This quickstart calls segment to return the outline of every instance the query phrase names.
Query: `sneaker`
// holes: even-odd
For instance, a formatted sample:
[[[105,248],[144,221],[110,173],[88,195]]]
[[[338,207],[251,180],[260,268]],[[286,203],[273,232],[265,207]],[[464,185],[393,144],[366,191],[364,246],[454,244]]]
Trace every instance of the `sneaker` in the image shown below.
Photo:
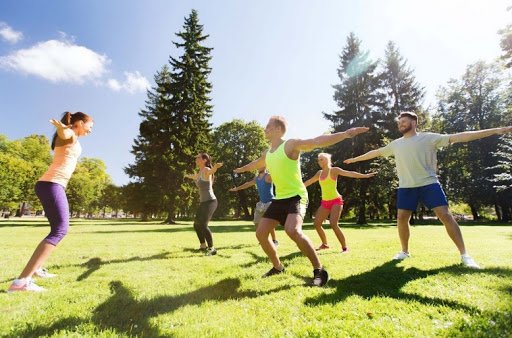
[[[47,290],[42,287],[41,287],[34,283],[34,282],[31,278],[25,279],[15,279],[7,291],[9,293],[20,291],[42,292]]]
[[[322,242],[322,245],[317,248],[316,251],[318,251],[328,249],[330,248],[328,244],[323,244]]]
[[[328,272],[322,268],[318,269],[314,269],[313,272],[314,275],[312,283],[313,286],[319,286],[319,287],[324,285],[328,282],[329,278]]]
[[[213,247],[210,248],[210,247],[205,249],[205,255],[208,256],[212,256],[217,254],[217,250]]]
[[[341,253],[347,253],[349,251],[348,247],[345,247],[344,249],[343,247]]]
[[[402,251],[400,251],[400,252],[396,254],[393,258],[393,260],[403,260],[410,257],[410,254]]]
[[[262,278],[266,278],[271,276],[283,273],[285,270],[283,266],[282,270],[279,270],[274,267],[272,267],[269,271],[262,275]]]
[[[278,240],[272,240],[273,243],[276,248],[277,246],[278,248],[279,244]]]
[[[480,266],[468,255],[461,255],[461,261],[464,266],[475,269],[480,269]]]
[[[47,269],[45,268],[40,268],[36,270],[34,274],[36,277],[43,278],[53,278],[57,276],[56,274],[49,273]]]

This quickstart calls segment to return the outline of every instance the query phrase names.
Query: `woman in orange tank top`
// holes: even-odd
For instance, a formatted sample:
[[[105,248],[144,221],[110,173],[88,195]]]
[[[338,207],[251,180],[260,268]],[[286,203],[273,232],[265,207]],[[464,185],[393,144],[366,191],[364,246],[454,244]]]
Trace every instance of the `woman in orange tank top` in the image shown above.
[[[38,181],[35,186],[36,194],[40,200],[51,227],[50,233],[40,242],[21,274],[13,282],[7,292],[24,291],[40,292],[46,290],[35,284],[32,278],[34,276],[44,278],[56,276],[42,268],[43,264],[68,231],[69,223],[69,207],[65,191],[68,182],[75,168],[81,152],[81,147],[78,141],[78,137],[87,135],[91,132],[93,125],[93,118],[81,112],[74,113],[66,112],[60,121],[53,119],[49,120],[57,129],[52,140],[52,150],[54,150],[54,157],[52,163],[47,171]]]

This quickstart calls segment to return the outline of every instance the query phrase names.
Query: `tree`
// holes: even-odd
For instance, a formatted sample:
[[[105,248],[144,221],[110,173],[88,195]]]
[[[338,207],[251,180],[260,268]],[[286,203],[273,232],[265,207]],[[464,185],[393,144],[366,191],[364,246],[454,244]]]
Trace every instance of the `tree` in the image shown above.
[[[506,111],[504,83],[503,73],[498,63],[490,64],[481,61],[468,66],[465,73],[460,80],[452,79],[445,88],[441,88],[438,94],[438,112],[435,117],[436,121],[434,125],[439,132],[450,133],[455,133],[467,130],[478,130],[502,126],[504,122],[504,112]],[[474,219],[479,219],[479,209],[484,205],[495,205],[496,193],[491,181],[496,173],[485,168],[497,168],[497,159],[493,155],[497,149],[499,137],[489,137],[480,140],[456,145],[445,151],[440,152],[439,156],[441,165],[439,173],[447,191],[451,195],[457,200],[465,202],[470,206]]]
[[[202,33],[203,27],[199,23],[197,12],[194,9],[186,19],[182,31],[176,34],[183,42],[173,42],[176,48],[183,49],[183,54],[178,58],[169,57],[170,70],[166,65],[155,77],[156,87],[149,91],[145,109],[139,114],[143,119],[140,126],[140,134],[136,140],[132,151],[135,155],[135,163],[127,168],[126,172],[144,186],[141,191],[151,193],[152,207],[157,208],[160,204],[167,212],[166,223],[173,223],[179,206],[185,206],[190,203],[190,191],[184,187],[184,175],[192,168],[194,155],[199,152],[209,152],[210,120],[212,109],[209,96],[212,89],[208,79],[211,69],[209,65],[211,48],[201,45],[209,36]]]
[[[492,178],[489,180],[492,182],[497,194],[496,208],[497,212],[498,220],[505,222],[512,220],[512,137],[508,136],[501,136],[497,150],[492,154],[497,161],[497,165],[489,168],[494,173]]]
[[[224,166],[219,170],[215,176],[215,193],[218,200],[222,202],[216,212],[216,216],[226,216],[231,210],[235,210],[237,217],[242,211],[246,219],[250,218],[252,213],[248,210],[252,209],[259,199],[256,189],[241,190],[235,193],[227,191],[233,187],[239,185],[254,178],[254,174],[249,173],[239,174],[235,174],[229,169],[239,167],[261,156],[262,151],[268,148],[268,144],[265,139],[263,128],[255,121],[247,122],[237,119],[235,119],[230,122],[223,123],[214,130],[212,140],[213,154],[216,161],[224,162]]]
[[[509,24],[504,28],[498,31],[501,36],[500,46],[505,54],[501,56],[503,57],[502,58],[506,63],[506,67],[510,68],[511,66],[512,68],[512,24]],[[511,11],[512,6],[506,9]]]
[[[332,123],[333,132],[343,131],[356,126],[362,126],[375,127],[382,118],[378,108],[382,100],[378,92],[379,81],[376,71],[377,63],[369,58],[369,53],[361,49],[361,42],[352,32],[347,38],[346,44],[340,57],[340,67],[337,72],[341,83],[333,86],[335,90],[334,99],[340,109],[332,114],[324,113],[324,117]],[[361,154],[381,145],[381,136],[378,129],[328,149],[333,155],[334,160],[348,158]],[[348,208],[355,206],[357,208],[358,224],[366,224],[366,211],[367,195],[369,182],[365,180],[346,180],[342,178],[338,182],[343,184],[341,192],[347,197],[346,204]],[[366,173],[370,167],[369,162],[358,162],[349,166],[348,170],[353,170]]]

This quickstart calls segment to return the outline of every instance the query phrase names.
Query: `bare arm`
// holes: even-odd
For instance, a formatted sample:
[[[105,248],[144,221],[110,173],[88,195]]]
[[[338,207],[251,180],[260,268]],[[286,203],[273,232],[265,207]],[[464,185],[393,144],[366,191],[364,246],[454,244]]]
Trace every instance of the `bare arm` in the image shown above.
[[[379,156],[381,156],[380,150],[379,149],[375,149],[364,154],[353,158],[351,158],[344,160],[345,165],[346,164],[350,164],[356,162],[369,160]]]
[[[55,126],[57,130],[56,129],[58,137],[62,139],[63,140],[67,140],[73,138],[75,135],[74,131],[71,128],[71,127],[64,124],[60,121],[55,119],[50,119],[49,122]]]
[[[237,168],[232,171],[235,173],[243,173],[243,172],[256,170],[265,166],[265,161],[266,151],[264,151],[261,156],[257,159],[244,166]]]
[[[321,173],[321,171],[318,171],[314,176],[304,182],[304,185],[307,187],[312,184],[318,181]]]
[[[235,192],[241,190],[243,190],[255,185],[256,183],[256,178],[253,179],[253,180],[246,182],[239,186],[234,188],[229,189],[230,192]]]
[[[194,174],[185,174],[185,176],[184,177],[189,179],[196,180],[198,176],[198,174],[196,173]]]
[[[215,163],[211,169],[207,167],[205,167],[206,178],[216,173],[219,168],[223,166],[223,163]]]
[[[365,174],[353,171],[349,171],[336,167],[334,172],[338,175],[352,178],[360,178],[364,179],[366,178],[370,178],[376,175],[377,174],[376,172],[372,172]]]
[[[303,151],[309,151],[318,148],[323,148],[340,142],[348,138],[351,138],[360,134],[368,131],[370,129],[367,127],[357,127],[346,130],[348,131],[326,135],[322,135],[311,139],[294,139],[288,141],[290,149],[289,153],[296,151],[298,152]]]
[[[509,127],[494,128],[482,130],[474,131],[468,131],[450,135],[450,140],[449,138],[450,143],[467,142],[494,135],[498,135],[507,133],[512,132],[512,126],[507,126]]]

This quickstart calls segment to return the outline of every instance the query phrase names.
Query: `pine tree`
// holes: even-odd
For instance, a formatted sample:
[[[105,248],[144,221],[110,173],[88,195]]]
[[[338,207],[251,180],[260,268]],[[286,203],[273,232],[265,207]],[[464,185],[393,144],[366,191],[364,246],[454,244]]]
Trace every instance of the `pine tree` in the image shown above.
[[[334,99],[340,109],[332,114],[324,113],[324,117],[330,121],[334,132],[344,131],[352,127],[359,126],[375,127],[381,118],[378,108],[380,98],[377,91],[379,83],[376,72],[377,62],[370,60],[368,52],[361,49],[361,41],[352,33],[347,37],[347,41],[340,58],[341,63],[337,73],[341,82],[333,86],[335,90]],[[333,161],[341,161],[346,158],[357,156],[370,150],[381,144],[381,135],[373,129],[371,132],[334,146],[329,150],[333,155]],[[366,213],[367,193],[369,180],[358,180],[341,178],[338,182],[342,185],[340,190],[346,197],[347,205],[357,208],[358,224],[366,224]],[[359,162],[349,166],[348,169],[366,173],[370,167],[369,162]]]
[[[184,181],[184,175],[193,170],[193,158],[197,152],[207,152],[211,125],[209,121],[212,113],[209,96],[212,87],[208,80],[211,69],[209,65],[211,48],[201,45],[209,36],[202,33],[203,26],[199,24],[197,11],[193,10],[186,19],[182,30],[175,35],[184,41],[172,43],[179,49],[183,49],[183,53],[179,58],[169,57],[170,70],[166,65],[155,77],[156,87],[149,91],[145,109],[139,114],[142,118],[139,137],[135,140],[132,152],[136,155],[135,163],[125,170],[132,177],[136,177],[144,186],[141,191],[150,193],[151,206],[167,213],[166,223],[174,223],[174,218],[179,208],[187,210],[191,199],[191,190]]]

